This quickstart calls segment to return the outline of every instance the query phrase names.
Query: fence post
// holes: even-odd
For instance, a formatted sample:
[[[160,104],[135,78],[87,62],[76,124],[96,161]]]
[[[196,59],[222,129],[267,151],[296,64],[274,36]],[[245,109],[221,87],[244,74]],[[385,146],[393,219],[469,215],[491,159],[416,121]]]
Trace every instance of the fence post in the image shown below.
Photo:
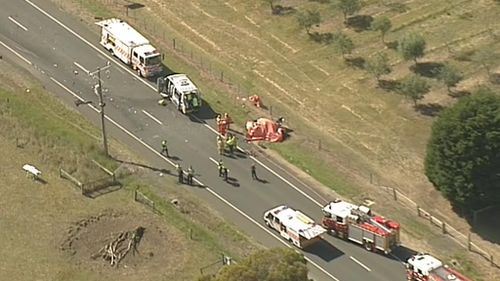
[[[223,82],[224,80],[224,75],[223,71],[221,71],[220,76],[220,81]]]
[[[418,205],[416,206],[417,210],[417,214],[419,218],[421,216],[420,211],[420,209]]]
[[[467,247],[468,245],[468,249],[470,252],[472,248],[471,243],[471,235],[469,232],[467,242],[468,244]]]
[[[491,253],[490,256],[490,261],[492,266],[495,266],[494,259],[493,255]]]
[[[137,199],[137,190],[134,190],[134,200],[136,203]]]
[[[176,40],[174,37],[172,40],[173,46],[174,51],[176,48]]]
[[[397,192],[395,188],[392,188],[393,192],[393,197],[396,202],[397,200]]]
[[[273,114],[273,108],[271,104],[269,107],[269,110],[271,118],[272,118]]]
[[[321,138],[320,140],[319,138],[318,143],[318,150],[321,150],[322,148]]]
[[[446,228],[446,224],[443,220],[442,225],[442,233],[445,234],[447,233]]]
[[[193,232],[191,227],[189,230],[189,236],[190,240],[193,240]]]

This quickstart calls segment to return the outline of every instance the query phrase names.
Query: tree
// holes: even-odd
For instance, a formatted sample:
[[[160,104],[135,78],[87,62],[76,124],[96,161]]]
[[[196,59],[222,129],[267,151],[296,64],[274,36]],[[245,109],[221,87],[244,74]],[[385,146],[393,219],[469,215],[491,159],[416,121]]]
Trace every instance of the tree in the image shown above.
[[[429,91],[430,87],[425,80],[417,75],[411,75],[402,81],[399,89],[401,93],[409,98],[414,102],[414,106],[417,106],[417,102],[423,98],[425,94]]]
[[[463,78],[463,76],[456,68],[449,64],[445,64],[440,70],[438,74],[438,79],[442,81],[447,87],[448,92],[450,92],[450,88],[456,86]]]
[[[344,23],[347,23],[347,17],[348,15],[352,15],[356,13],[361,10],[362,6],[360,0],[338,0],[335,7],[342,11],[344,18]]]
[[[385,43],[385,36],[388,31],[392,28],[392,24],[389,18],[384,16],[383,17],[379,17],[375,18],[371,24],[371,29],[375,31],[380,31],[381,35],[382,42]]]
[[[427,152],[425,160],[425,174],[437,189],[456,206],[468,210],[484,207],[493,204],[500,204],[500,97],[488,91],[478,91],[458,101],[454,106],[444,110],[439,117],[433,124],[431,136],[427,146]]]
[[[313,25],[315,25],[320,24],[322,20],[321,17],[320,12],[315,10],[316,11],[307,10],[307,11],[299,13],[297,17],[298,22],[301,27],[305,28],[307,34],[310,34],[310,30]]]
[[[303,255],[291,249],[285,248],[276,248],[269,250],[262,250],[252,255],[239,263],[224,267],[216,276],[209,279],[200,279],[206,281],[252,281],[256,280],[263,281],[308,281],[308,270]]]
[[[335,39],[334,42],[337,48],[341,53],[343,58],[346,59],[345,55],[347,54],[351,54],[354,48],[355,47],[353,42],[346,34],[342,33],[339,33],[334,36]]]
[[[478,51],[472,56],[472,60],[478,63],[486,70],[488,77],[492,76],[491,75],[491,69],[499,58],[500,58],[499,54],[494,51],[497,51],[491,48],[486,48]]]
[[[368,60],[365,64],[365,69],[376,78],[377,82],[381,81],[380,80],[380,76],[387,74],[388,74],[392,71],[391,67],[388,62],[388,59],[387,54],[379,52],[374,57],[374,58]]]
[[[414,60],[415,64],[417,64],[417,58],[423,57],[426,45],[425,39],[421,35],[414,33],[410,33],[403,37],[403,38],[399,43],[398,47],[401,54],[405,60],[410,60],[410,59]]]

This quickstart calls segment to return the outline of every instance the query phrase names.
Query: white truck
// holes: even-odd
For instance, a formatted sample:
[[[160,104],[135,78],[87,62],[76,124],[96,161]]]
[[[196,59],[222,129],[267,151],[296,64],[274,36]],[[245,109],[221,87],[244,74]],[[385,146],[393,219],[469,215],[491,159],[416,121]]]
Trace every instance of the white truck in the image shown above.
[[[386,219],[380,216],[373,215],[369,207],[361,205],[359,206],[338,199],[329,203],[322,209],[324,216],[322,220],[323,225],[329,232],[342,239],[349,240],[362,245],[369,251],[375,251],[379,250],[386,254],[390,253],[394,248],[400,246],[400,224],[395,221]]]
[[[155,47],[151,45],[149,41],[131,26],[122,20],[116,18],[112,18],[95,23],[102,28],[100,44],[127,65],[131,66],[137,73],[140,77],[149,77],[154,76],[162,72],[162,66],[161,55]]]
[[[199,91],[196,85],[184,74],[173,74],[165,77],[161,77],[157,79],[157,89],[159,94],[165,99],[167,98],[171,100],[178,110],[185,114],[198,111],[201,108],[202,102]]]
[[[444,264],[436,258],[428,254],[418,254],[413,256],[408,259],[406,264],[407,272],[407,280],[410,281],[473,281],[459,272]]]
[[[264,220],[267,226],[279,232],[281,236],[293,244],[297,247],[302,249],[321,239],[321,235],[327,231],[322,226],[317,224],[310,218],[306,215],[285,205],[282,205],[265,212],[264,216]]]

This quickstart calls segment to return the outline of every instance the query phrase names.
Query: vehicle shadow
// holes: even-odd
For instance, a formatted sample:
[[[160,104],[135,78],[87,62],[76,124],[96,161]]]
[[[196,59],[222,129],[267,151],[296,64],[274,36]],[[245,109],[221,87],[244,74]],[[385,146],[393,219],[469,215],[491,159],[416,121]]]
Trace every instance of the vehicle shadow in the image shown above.
[[[340,257],[345,254],[345,253],[341,251],[337,248],[332,245],[327,241],[323,239],[303,249],[306,252],[317,256],[323,260],[328,262]]]
[[[217,114],[211,107],[208,102],[202,98],[202,105],[200,109],[196,112],[192,113],[188,115],[191,121],[197,122],[199,123],[203,123],[207,120],[215,119],[217,115]]]
[[[418,252],[403,245],[401,245],[393,250],[393,251],[386,257],[404,262],[405,262],[412,256],[418,253]]]

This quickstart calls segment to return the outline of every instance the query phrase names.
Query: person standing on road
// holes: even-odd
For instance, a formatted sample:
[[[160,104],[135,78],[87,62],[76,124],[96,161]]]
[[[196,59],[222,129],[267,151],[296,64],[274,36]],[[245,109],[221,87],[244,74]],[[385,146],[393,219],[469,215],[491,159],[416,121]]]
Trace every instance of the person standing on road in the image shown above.
[[[221,136],[219,136],[221,135],[217,136],[217,147],[219,155],[223,155],[224,153],[224,142]]]
[[[227,183],[228,179],[228,171],[229,171],[225,166],[223,169],[223,175],[224,181],[226,181]]]
[[[193,184],[194,168],[193,170],[192,166],[189,166],[188,170],[187,171],[187,184],[189,185],[193,185]]]
[[[224,169],[225,169],[222,159],[221,158],[217,164],[218,165],[219,177],[223,177],[224,173]]]
[[[252,164],[251,167],[251,175],[253,180],[258,180],[258,177],[257,177],[255,164]]]
[[[168,158],[169,156],[169,154],[167,145],[167,141],[168,140],[164,139],[161,144],[162,146],[161,154],[166,155]]]
[[[183,171],[181,166],[177,163],[176,165],[176,169],[178,176],[178,183],[182,183],[181,184],[184,182],[183,175]]]

